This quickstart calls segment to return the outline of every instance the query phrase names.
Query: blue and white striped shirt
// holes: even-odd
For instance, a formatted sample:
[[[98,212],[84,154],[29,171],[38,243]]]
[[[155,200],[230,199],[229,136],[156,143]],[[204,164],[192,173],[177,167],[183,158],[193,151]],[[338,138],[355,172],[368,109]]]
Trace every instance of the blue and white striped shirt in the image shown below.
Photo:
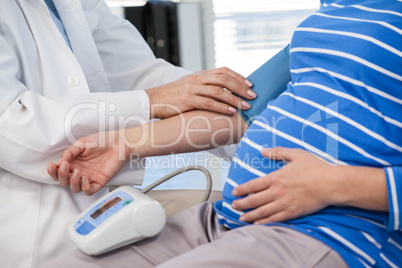
[[[279,223],[321,240],[339,253],[350,267],[402,267],[402,165],[402,2],[395,0],[331,0],[322,2],[321,8],[300,24],[293,34],[290,49],[290,64],[292,79],[286,91],[268,104],[267,108],[252,123],[240,143],[231,166],[223,192],[223,200],[215,203],[215,209],[221,223],[232,229],[246,224],[238,220],[243,212],[232,209],[231,204],[235,197],[231,194],[234,187],[278,169],[283,164],[264,158],[260,152],[261,148],[279,146],[305,149],[335,164],[383,167],[386,172],[389,204],[389,214],[349,207],[329,207],[307,216],[283,223]]]

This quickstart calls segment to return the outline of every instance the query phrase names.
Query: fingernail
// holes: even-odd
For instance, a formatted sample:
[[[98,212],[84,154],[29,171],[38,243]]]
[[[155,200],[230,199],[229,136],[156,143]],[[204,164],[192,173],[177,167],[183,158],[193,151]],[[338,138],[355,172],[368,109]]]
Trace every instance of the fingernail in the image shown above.
[[[237,190],[233,190],[232,193],[233,196],[238,196],[238,191]]]
[[[245,216],[242,216],[238,219],[241,221],[245,222],[246,218],[245,220]]]
[[[235,202],[234,204],[233,202],[232,205],[231,205],[233,209],[237,209],[236,206]]]
[[[232,113],[236,113],[238,111],[236,109],[230,106],[229,108],[228,106],[228,110]]]
[[[247,79],[244,81],[247,86],[251,87],[254,85]]]
[[[250,97],[255,98],[257,97],[257,95],[254,91],[250,90],[248,90],[247,93]]]
[[[53,168],[49,163],[48,168],[48,172],[51,173],[55,170]]]
[[[78,171],[76,170],[74,170],[72,176],[73,180],[74,179],[78,177]]]
[[[242,106],[247,109],[251,108],[251,106],[248,102],[244,101],[242,101]]]
[[[67,168],[65,163],[63,162],[62,162],[60,167],[60,171],[63,172],[65,172]]]
[[[261,154],[266,155],[268,155],[270,152],[270,148],[265,148],[261,150]]]

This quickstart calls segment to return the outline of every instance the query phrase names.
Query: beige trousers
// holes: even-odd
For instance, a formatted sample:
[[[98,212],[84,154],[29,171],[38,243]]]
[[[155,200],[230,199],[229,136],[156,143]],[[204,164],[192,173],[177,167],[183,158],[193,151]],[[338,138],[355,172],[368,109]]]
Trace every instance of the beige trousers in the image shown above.
[[[318,240],[288,228],[279,226],[261,226],[255,225],[229,230],[219,224],[211,203],[207,202],[195,206],[181,213],[168,218],[166,226],[158,236],[138,242],[134,244],[97,257],[88,256],[78,250],[74,251],[51,262],[46,267],[50,268],[77,267],[93,268],[107,267],[116,268],[135,267],[144,268],[148,267],[173,268],[192,268],[217,267],[221,268],[270,267],[284,267],[288,268],[297,267],[320,267],[324,268],[339,267],[347,267],[342,258],[333,250]]]

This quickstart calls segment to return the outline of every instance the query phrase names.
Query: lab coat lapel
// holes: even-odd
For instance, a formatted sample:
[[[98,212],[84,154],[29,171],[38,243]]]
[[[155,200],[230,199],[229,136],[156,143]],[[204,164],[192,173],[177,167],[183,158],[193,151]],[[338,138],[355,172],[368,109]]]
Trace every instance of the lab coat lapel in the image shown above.
[[[54,3],[58,11],[64,26],[75,56],[79,62],[85,74],[89,87],[92,92],[111,92],[111,90],[109,82],[94,40],[92,34],[88,21],[94,26],[96,25],[98,18],[94,15],[88,19],[85,15],[79,0],[54,0]]]
[[[78,61],[64,40],[56,26],[52,21],[46,5],[42,0],[16,0],[23,14],[36,46],[37,57],[35,65],[30,67],[40,69],[41,72],[47,72],[51,71],[52,75],[46,77],[38,76],[31,77],[25,82],[28,89],[45,96],[51,97],[55,97],[63,95],[78,94],[89,91],[86,81],[82,81],[79,86],[73,88],[63,83],[71,73],[78,75],[83,79],[85,78],[84,73]],[[54,80],[58,80],[58,91],[54,90],[55,85]],[[32,60],[36,55],[25,55],[28,59]],[[22,50],[25,44],[20,44]],[[25,76],[29,76],[28,72]]]
[[[27,3],[23,0],[17,0],[18,3],[28,23],[29,27],[36,42],[38,47],[43,47],[43,38],[36,38],[43,35],[44,28],[40,28],[44,26],[48,27],[51,33],[58,33],[58,31],[53,31],[57,29],[56,25],[45,24],[40,24],[38,20],[31,16],[38,17],[44,16],[46,10],[47,15],[50,16],[46,9],[46,5],[43,1],[37,0],[32,0]],[[57,34],[51,36],[59,42],[61,42],[60,38],[57,38]],[[44,12],[40,14],[36,14],[39,12]],[[65,45],[65,43],[59,43]],[[34,15],[30,13],[35,13]],[[31,7],[35,7],[34,9]],[[52,28],[54,28],[52,32]],[[59,46],[62,47],[64,46]]]

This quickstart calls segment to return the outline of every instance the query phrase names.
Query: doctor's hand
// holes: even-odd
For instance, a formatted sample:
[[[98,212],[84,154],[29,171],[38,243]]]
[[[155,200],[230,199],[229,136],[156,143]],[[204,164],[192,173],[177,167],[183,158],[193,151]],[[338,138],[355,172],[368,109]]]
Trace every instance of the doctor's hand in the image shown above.
[[[123,143],[119,143],[118,132],[101,132],[81,138],[75,143],[64,151],[58,163],[49,163],[48,168],[48,174],[63,187],[70,187],[72,192],[76,193],[84,191],[86,195],[91,195],[97,192],[103,187],[117,174],[127,161],[129,153],[128,149]]]
[[[251,100],[257,96],[255,92],[249,88],[252,86],[251,82],[244,77],[228,68],[227,67],[198,72],[185,76],[180,79],[168,84],[158,87],[146,90],[150,100],[151,110],[151,118],[166,118],[188,111],[195,109],[200,109],[218,112],[224,114],[233,114],[237,111],[236,108],[246,110],[251,107],[249,103],[234,95],[234,93],[246,99]]]
[[[233,195],[242,198],[234,201],[232,204],[233,209],[242,210],[253,209],[241,216],[240,220],[246,222],[252,222],[256,224],[265,224],[275,222],[282,222],[310,214],[324,208],[333,202],[330,200],[331,194],[336,186],[335,179],[328,174],[334,174],[335,168],[323,160],[302,149],[292,149],[280,147],[262,150],[262,154],[269,159],[286,161],[286,165],[279,169],[262,177],[250,181],[237,187],[233,191]]]

